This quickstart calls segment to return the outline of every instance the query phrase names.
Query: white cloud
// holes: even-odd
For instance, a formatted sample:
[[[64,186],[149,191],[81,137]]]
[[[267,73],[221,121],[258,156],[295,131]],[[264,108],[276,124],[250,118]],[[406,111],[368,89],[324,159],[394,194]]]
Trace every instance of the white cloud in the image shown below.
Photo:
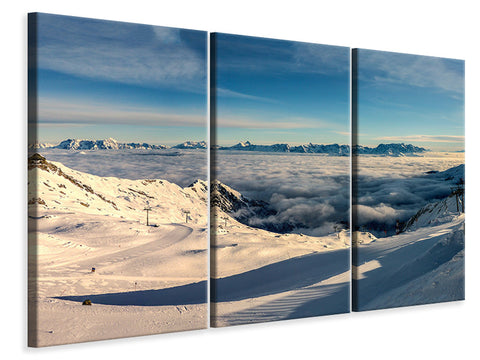
[[[179,29],[125,23],[121,23],[68,17],[59,17],[42,14],[39,18],[38,68],[96,80],[104,80],[128,84],[172,87],[194,92],[205,91],[206,81],[206,56],[201,54],[181,39]]]
[[[217,118],[217,126],[220,127],[231,128],[254,129],[307,129],[330,128],[335,128],[342,127],[338,124],[333,123],[317,118],[311,118],[295,116],[286,118],[282,118],[280,117],[273,120],[262,120],[246,116],[242,117],[238,116],[225,116],[219,115]]]
[[[146,107],[139,107],[116,104],[97,103],[76,101],[65,101],[42,97],[38,101],[38,119],[41,124],[46,124],[51,123],[64,125],[69,124],[73,125],[78,124],[118,124],[154,126],[182,126],[207,127],[207,122],[206,114],[202,114],[200,110],[193,114],[186,113],[182,114],[170,109]]]
[[[465,136],[443,135],[409,135],[405,136],[388,136],[375,138],[378,140],[397,142],[414,142],[425,143],[429,142],[442,143],[450,143],[454,142],[463,143],[465,140]]]
[[[457,60],[434,57],[375,51],[366,50],[360,49],[358,59],[361,79],[375,82],[377,86],[387,84],[395,84],[408,85],[418,87],[436,88],[445,91],[455,93],[451,95],[464,94],[464,66],[462,61]]]
[[[243,93],[234,91],[227,89],[221,88],[217,88],[216,91],[216,95],[220,97],[225,97],[236,98],[245,99],[264,102],[273,103],[278,103],[278,101],[274,99],[258,96]]]

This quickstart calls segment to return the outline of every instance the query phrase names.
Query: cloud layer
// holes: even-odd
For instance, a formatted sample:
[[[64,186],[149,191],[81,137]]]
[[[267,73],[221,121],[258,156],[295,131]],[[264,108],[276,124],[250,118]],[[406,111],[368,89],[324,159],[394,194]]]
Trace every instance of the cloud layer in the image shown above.
[[[357,195],[353,200],[353,212],[356,229],[361,228],[381,236],[384,231],[394,232],[397,219],[401,222],[406,221],[426,204],[448,196],[451,192],[452,183],[442,178],[425,173],[432,171],[443,171],[464,163],[464,155],[457,153],[427,153],[422,157],[396,157],[360,156],[356,158],[359,172],[353,178],[357,180],[356,185]]]
[[[222,151],[217,154],[216,161],[217,179],[252,199],[267,201],[278,212],[274,215],[250,220],[252,226],[273,227],[288,224],[296,226],[293,231],[320,236],[334,231],[334,227],[349,221],[350,201],[350,159],[346,157],[328,156],[309,154],[281,154]],[[358,198],[353,200],[358,228],[362,226],[380,236],[384,230],[394,232],[396,220],[405,221],[427,203],[447,196],[451,191],[449,182],[438,177],[424,174],[429,171],[442,171],[464,163],[464,155],[459,153],[446,154],[429,153],[421,157],[402,157],[360,156],[358,160],[360,167],[358,187]],[[132,179],[158,178],[173,182],[183,187],[189,185],[197,179],[207,180],[207,152],[202,150],[167,150],[96,151],[76,152],[60,150],[41,150],[47,159],[61,162],[70,168],[100,176],[113,176]]]
[[[264,218],[251,219],[251,225],[264,226],[272,228],[280,227],[284,224],[291,224],[296,227],[295,232],[300,232],[312,235],[322,235],[333,232],[335,224],[349,221],[349,158],[299,154],[273,154],[259,153],[245,154],[245,152],[223,151],[218,152],[216,166],[218,179],[250,198],[268,201],[278,214]]]
[[[177,109],[170,109],[163,107],[133,106],[118,104],[110,104],[105,102],[99,103],[95,103],[83,101],[61,100],[40,97],[38,103],[38,120],[43,124],[111,124],[145,126],[158,126],[207,127],[207,122],[206,113],[202,114],[198,109],[185,109],[183,114]]]
[[[44,149],[40,151],[49,161],[57,161],[72,169],[104,177],[110,176],[135,180],[140,179],[164,179],[183,187],[187,186],[199,179],[207,181],[207,150],[184,150],[176,149],[154,150],[126,150],[72,151],[55,149],[51,150]]]

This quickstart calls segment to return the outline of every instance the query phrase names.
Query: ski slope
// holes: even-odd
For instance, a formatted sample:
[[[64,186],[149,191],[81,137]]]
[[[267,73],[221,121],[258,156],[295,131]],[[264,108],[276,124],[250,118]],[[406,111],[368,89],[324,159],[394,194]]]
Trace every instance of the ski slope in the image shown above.
[[[464,228],[465,214],[458,214],[447,217],[442,213],[443,222],[431,219],[430,225],[389,237],[381,238],[364,245],[357,245],[353,252],[353,301],[352,306],[354,310],[370,310],[394,307],[464,299]],[[425,219],[418,219],[420,224],[426,224]],[[425,216],[431,217],[429,213]]]
[[[349,311],[350,297],[350,245],[349,232],[344,230],[322,237],[317,237],[294,233],[280,234],[250,227],[239,222],[218,207],[214,207],[213,212],[212,250],[211,255],[212,266],[211,273],[212,280],[211,285],[212,316],[211,325],[217,327],[340,313]]]
[[[43,346],[205,328],[208,324],[206,299],[207,295],[207,186],[200,180],[185,189],[164,180],[133,180],[99,177],[69,169],[61,164],[38,158],[29,160],[29,231],[29,253],[30,341],[37,346]],[[148,226],[146,222],[146,207],[150,208]],[[83,301],[89,299],[92,306],[82,306]]]

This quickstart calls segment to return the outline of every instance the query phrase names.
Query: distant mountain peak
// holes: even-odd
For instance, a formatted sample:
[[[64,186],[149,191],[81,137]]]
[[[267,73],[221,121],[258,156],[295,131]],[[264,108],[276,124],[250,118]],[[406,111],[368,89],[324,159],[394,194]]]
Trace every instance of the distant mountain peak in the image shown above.
[[[58,145],[42,143],[37,143],[29,145],[29,149],[33,150],[40,149],[45,149],[49,148],[53,149],[74,150],[102,150],[135,149],[142,149],[151,150],[166,149],[170,147],[163,145],[154,145],[146,143],[136,143],[134,142],[122,143],[111,137],[99,140],[77,139],[71,139],[71,138],[61,141]],[[207,141],[195,141],[189,140],[171,147],[175,149],[207,149]]]

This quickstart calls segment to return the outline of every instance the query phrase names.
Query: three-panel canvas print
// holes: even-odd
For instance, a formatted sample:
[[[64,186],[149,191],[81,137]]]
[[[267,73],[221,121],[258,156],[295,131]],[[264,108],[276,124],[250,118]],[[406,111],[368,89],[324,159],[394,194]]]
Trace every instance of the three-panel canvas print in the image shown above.
[[[28,47],[28,118],[29,132],[28,183],[29,345],[36,347],[318,316],[464,299],[465,185],[464,122],[464,61],[458,60],[191,30],[36,13],[29,14]]]

